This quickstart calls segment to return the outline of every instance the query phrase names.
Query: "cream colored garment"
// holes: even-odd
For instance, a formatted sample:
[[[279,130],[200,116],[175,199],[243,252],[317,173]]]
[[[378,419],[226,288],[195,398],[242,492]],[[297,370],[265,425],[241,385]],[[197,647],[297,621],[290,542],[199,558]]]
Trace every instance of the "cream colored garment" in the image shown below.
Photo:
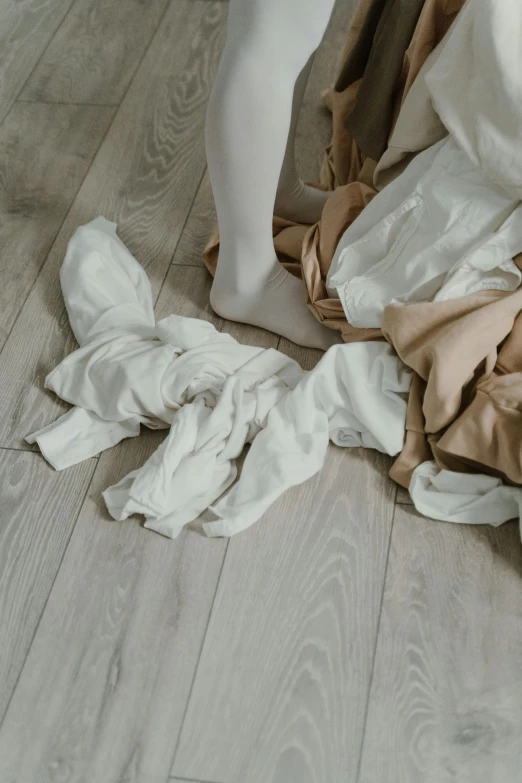
[[[423,177],[429,170],[436,158],[440,147],[435,145],[426,150],[414,160],[410,164],[402,175],[398,177],[382,191],[376,194],[360,213],[347,227],[339,238],[329,267],[326,271],[327,294],[334,299],[338,296],[336,285],[344,281],[344,275],[341,269],[346,252],[347,247],[358,242],[371,232],[374,227],[382,221],[399,205],[409,198]]]
[[[403,196],[402,182],[411,180],[410,168],[426,170],[413,190],[361,237],[357,221],[368,223],[368,215],[362,214],[340,239],[336,270],[333,265],[328,281],[329,288],[335,288],[350,323],[354,326],[367,328],[380,327],[384,308],[392,302],[418,302],[459,298],[483,289],[514,290],[520,284],[521,274],[512,259],[522,248],[522,207],[500,187],[491,183],[457,146],[452,137],[448,137],[417,157],[399,179],[379,194],[368,207],[374,219],[380,205],[386,206],[396,195]]]
[[[289,488],[301,483],[319,471],[324,462],[329,439],[339,446],[373,448],[391,455],[398,454],[403,444],[407,397],[412,376],[388,344],[380,342],[366,342],[331,347],[313,370],[273,408],[268,417],[266,428],[255,438],[245,461],[240,480],[223,499],[211,508],[217,520],[204,528],[208,534],[228,535],[230,530],[242,530],[253,524],[264,510]]]
[[[372,0],[360,0],[346,34],[345,45],[340,57],[337,89],[330,88],[322,92],[324,103],[332,113],[332,140],[324,155],[319,187],[329,190],[336,189],[327,202],[320,221],[310,228],[306,225],[294,223],[280,216],[277,210],[277,198],[272,228],[275,249],[278,259],[283,266],[297,276],[302,275],[308,295],[308,304],[312,312],[324,325],[342,332],[342,337],[345,342],[361,339],[361,332],[347,322],[341,303],[337,298],[328,297],[325,286],[325,279],[335,248],[329,249],[376,193],[372,186],[375,163],[361,153],[345,126],[356,99],[360,80],[344,88],[339,81],[346,64],[354,55],[354,48],[359,48],[361,34]],[[394,116],[398,114],[403,101],[428,55],[442,38],[463,4],[463,0],[426,0],[412,39],[405,56],[402,71],[397,83],[394,100]],[[202,256],[211,274],[215,275],[220,247],[220,235],[215,227]],[[291,128],[296,128],[295,111],[298,85],[302,78],[302,71],[294,90],[294,103]],[[287,146],[282,173],[287,169],[288,154],[293,146],[291,137]],[[374,339],[378,330],[366,330],[362,339]]]
[[[520,152],[522,143],[522,3],[518,0],[468,0],[449,32],[440,56],[426,75],[426,81],[436,111],[447,129],[468,157],[491,181],[504,188],[513,198],[522,199],[522,157]]]
[[[28,437],[58,470],[95,455],[124,438],[139,435],[140,425],[171,430],[162,444],[144,465],[102,493],[111,516],[121,521],[136,513],[145,516],[145,527],[172,538],[216,501],[236,478],[235,460],[247,442],[255,442],[273,412],[268,434],[249,454],[238,486],[213,508],[217,521],[203,524],[207,535],[231,535],[252,524],[285,489],[305,480],[320,468],[329,438],[339,445],[372,447],[393,455],[402,448],[407,398],[411,375],[386,343],[355,344],[330,350],[311,374],[304,373],[297,363],[277,351],[241,345],[228,334],[219,334],[209,322],[172,315],[155,323],[150,286],[144,271],[117,237],[115,224],[99,218],[78,229],[70,241],[61,271],[61,282],[70,322],[81,347],[65,358],[47,377],[45,386],[76,407],[52,424]],[[287,408],[277,406],[292,389],[297,391]]]
[[[417,510],[427,517],[442,521],[469,524],[485,524],[496,526],[515,518],[519,519],[522,539],[522,488],[503,485],[501,479],[486,475],[461,473],[439,469],[434,462],[425,462],[417,467],[412,476],[410,487],[410,494]]]

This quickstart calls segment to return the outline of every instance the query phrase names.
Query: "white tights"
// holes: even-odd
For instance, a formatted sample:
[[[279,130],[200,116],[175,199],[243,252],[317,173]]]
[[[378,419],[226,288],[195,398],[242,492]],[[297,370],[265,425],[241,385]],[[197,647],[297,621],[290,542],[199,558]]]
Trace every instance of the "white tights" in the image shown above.
[[[304,284],[283,269],[276,257],[272,233],[272,219],[275,208],[278,215],[311,224],[319,219],[327,195],[304,185],[297,175],[294,158],[294,140],[299,110],[316,49],[326,29],[335,0],[230,0],[226,43],[209,101],[206,118],[206,150],[220,233],[219,259],[211,294],[212,307],[221,317],[255,325],[277,333],[301,345],[325,349],[339,340],[338,335],[320,324],[307,308]]]

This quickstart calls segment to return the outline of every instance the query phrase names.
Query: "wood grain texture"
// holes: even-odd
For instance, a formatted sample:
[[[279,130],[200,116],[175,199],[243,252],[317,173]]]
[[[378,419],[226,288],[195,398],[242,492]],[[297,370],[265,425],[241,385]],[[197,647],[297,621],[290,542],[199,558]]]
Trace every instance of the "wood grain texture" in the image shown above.
[[[126,0],[120,3],[109,0],[83,0],[75,3],[19,95],[22,100],[103,104],[119,104],[147,46],[158,25],[167,6],[168,0]],[[176,38],[172,42],[173,46],[179,45]]]
[[[104,107],[58,106],[16,103],[0,129],[0,349],[3,344],[15,319],[27,296],[52,243],[55,238],[112,119],[115,110]]]
[[[0,123],[2,122],[51,39],[66,15],[74,0],[2,0],[0,15]]]
[[[0,357],[0,374],[3,384],[3,395],[0,401],[0,446],[27,447],[23,440],[26,434],[52,421],[65,407],[42,388],[45,376],[75,347],[61,295],[59,272],[69,238],[77,227],[100,214],[117,223],[121,238],[142,264],[150,277],[154,296],[159,292],[181,234],[204,170],[204,121],[207,99],[224,41],[227,4],[203,0],[177,0],[170,7],[87,175]],[[170,44],[177,34],[179,43],[174,47]]]
[[[363,727],[393,511],[393,489],[377,453],[359,450],[343,450],[331,447],[323,473],[287,493],[253,528],[231,539],[173,768],[172,775],[238,783],[333,783],[354,780]]]
[[[196,266],[206,268],[202,258],[202,254],[211,232],[216,222],[216,212],[208,170],[206,169],[200,185],[187,223],[173,259],[173,264],[180,265]]]
[[[359,783],[501,783],[517,783],[521,780],[522,756],[520,733],[522,723],[522,551],[518,526],[512,522],[497,529],[475,526],[453,525],[421,518],[411,509],[397,507],[393,532]]]
[[[172,265],[169,270],[155,308],[155,313],[158,320],[173,313],[186,317],[200,318],[211,322],[221,331],[222,320],[212,310],[209,300],[209,294],[211,278],[206,270],[194,267],[183,267]]]
[[[283,353],[298,362],[304,370],[312,370],[324,355],[324,351],[316,349],[299,346],[285,338],[281,338],[278,345],[278,349]],[[304,306],[307,306],[304,301]]]
[[[143,528],[136,517],[120,524],[109,519],[101,495],[101,491],[144,462],[161,440],[162,434],[147,432],[134,440],[124,442],[102,455],[0,733],[0,780],[21,783],[82,783],[122,781],[129,783],[167,782],[177,738],[225,552],[226,540],[209,539],[195,530],[185,530],[174,542]]]
[[[63,473],[57,473],[36,454],[13,451],[0,451],[1,500],[0,529],[0,723],[21,670],[79,512],[82,501],[95,468],[95,460],[90,460]]]
[[[196,522],[173,542],[141,527],[137,518],[121,523],[110,523],[101,498],[102,490],[145,461],[165,435],[145,431],[139,438],[126,441],[102,456],[28,659],[0,737],[0,779],[45,783],[80,783],[94,780],[148,783],[167,781],[188,695],[228,541],[205,538]],[[209,274],[203,268],[172,266],[156,307],[158,319],[173,312],[189,317],[205,318],[219,324],[208,303]],[[38,737],[27,753],[27,743],[33,734]],[[38,460],[37,455],[24,455],[28,459]],[[248,340],[247,326],[243,337]]]
[[[397,490],[396,503],[403,505],[414,505],[410,495],[408,491],[402,487],[398,485]]]

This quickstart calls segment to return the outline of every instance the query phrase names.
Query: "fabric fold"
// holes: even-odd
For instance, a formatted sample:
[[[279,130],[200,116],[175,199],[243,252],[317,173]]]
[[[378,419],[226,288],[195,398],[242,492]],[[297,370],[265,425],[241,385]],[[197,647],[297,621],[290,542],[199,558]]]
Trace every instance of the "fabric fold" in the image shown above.
[[[499,478],[478,474],[464,474],[439,469],[434,462],[427,462],[418,466],[413,473],[410,488],[410,493],[417,511],[425,516],[441,521],[464,524],[485,524],[496,526],[513,519],[519,519],[520,534],[522,539],[522,488],[505,486]]]
[[[348,229],[339,241],[335,266],[327,284],[336,289],[350,324],[363,328],[380,328],[384,307],[395,302],[407,303],[459,298],[485,289],[514,291],[521,283],[521,273],[512,258],[522,250],[522,206],[502,189],[490,182],[449,137],[418,156],[399,179],[378,195]],[[383,207],[406,191],[407,195],[382,216]],[[364,234],[359,224],[367,225],[370,213],[380,219]],[[421,175],[412,192],[402,181],[411,182],[413,170]]]
[[[383,332],[405,364],[415,372],[408,405],[406,445],[391,471],[391,477],[408,488],[414,468],[423,462],[434,460],[439,468],[459,472],[493,474],[508,483],[522,484],[522,318],[522,288],[513,293],[486,291],[456,300],[410,305],[390,305],[383,314]]]
[[[399,452],[403,443],[407,399],[412,375],[398,359],[391,347],[379,341],[332,346],[312,371],[271,410],[267,424],[254,441],[246,458],[239,482],[217,503],[209,508],[215,521],[204,523],[206,535],[230,535],[244,530],[255,522],[284,491],[303,482],[319,471],[323,465],[329,440],[339,446],[373,448],[393,456]]]
[[[76,230],[69,243],[61,272],[62,289],[72,329],[81,345],[48,375],[44,385],[75,407],[57,421],[27,437],[28,442],[38,444],[45,457],[57,469],[63,469],[109,448],[124,438],[138,436],[141,423],[152,429],[171,429],[161,446],[141,468],[133,472],[103,494],[112,517],[122,520],[138,512],[146,517],[146,526],[172,538],[226,490],[236,477],[235,458],[265,424],[269,412],[285,394],[295,387],[304,374],[298,363],[278,351],[240,344],[228,334],[220,334],[210,322],[173,315],[155,323],[152,294],[146,274],[116,235],[115,225],[100,217]]]
[[[91,411],[82,408],[74,407],[54,422],[26,437],[25,440],[30,444],[36,443],[46,460],[58,471],[65,469],[97,455],[115,445],[125,438],[136,437],[140,432],[140,421],[136,418],[116,422],[103,419]]]

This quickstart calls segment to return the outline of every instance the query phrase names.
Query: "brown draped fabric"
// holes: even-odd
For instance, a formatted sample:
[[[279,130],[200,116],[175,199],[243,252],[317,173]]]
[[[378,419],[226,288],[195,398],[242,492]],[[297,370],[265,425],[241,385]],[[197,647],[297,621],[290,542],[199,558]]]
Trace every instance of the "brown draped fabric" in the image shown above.
[[[357,80],[361,79],[354,107],[345,121],[345,125],[360,150],[367,156],[375,160],[379,159],[385,151],[396,113],[395,108],[397,97],[398,79],[401,74],[404,60],[423,7],[425,0],[384,0],[374,0],[366,19],[372,21],[372,17],[377,17],[372,36],[366,34],[370,41],[370,46],[364,66],[353,68],[353,56],[347,60],[335,88],[338,92]]]

